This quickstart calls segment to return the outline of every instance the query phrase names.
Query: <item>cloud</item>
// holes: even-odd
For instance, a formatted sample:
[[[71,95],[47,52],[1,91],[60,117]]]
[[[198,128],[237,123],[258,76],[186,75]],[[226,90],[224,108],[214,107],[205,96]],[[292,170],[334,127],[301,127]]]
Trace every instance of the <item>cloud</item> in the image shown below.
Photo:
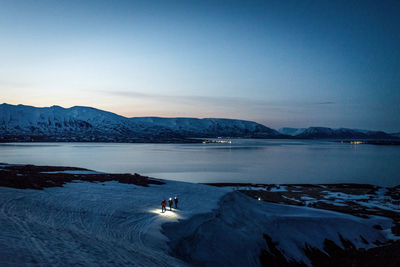
[[[134,91],[104,91],[97,91],[105,94],[138,99],[145,99],[157,101],[164,101],[180,103],[201,104],[231,105],[235,105],[239,108],[240,107],[236,105],[252,105],[250,106],[277,108],[293,107],[295,105],[301,106],[305,106],[313,104],[323,104],[334,103],[332,102],[304,103],[299,101],[297,102],[289,100],[269,100],[249,98],[245,97],[227,96],[218,96],[184,95],[171,95],[159,94],[145,93]]]
[[[317,105],[331,105],[336,104],[336,102],[330,101],[312,102],[288,100],[267,100],[242,97],[228,96],[217,96],[171,95],[159,94],[145,93],[134,91],[104,91],[103,89],[102,93],[118,96],[139,99],[145,99],[153,101],[166,102],[171,103],[208,106],[213,105],[230,107],[234,107],[238,109],[261,108],[267,110],[285,110],[289,112],[294,109],[311,107]]]
[[[188,95],[171,95],[155,94],[145,93],[133,91],[100,91],[103,93],[119,96],[140,99],[145,99],[157,101],[166,101],[180,104],[203,105],[235,106],[242,105],[257,107],[264,107],[277,108],[282,105],[276,102],[270,101],[252,99],[243,97],[225,96],[204,96],[196,95],[198,96]]]
[[[312,103],[315,105],[328,105],[337,104],[335,102],[331,101],[323,101],[325,102],[320,102]]]

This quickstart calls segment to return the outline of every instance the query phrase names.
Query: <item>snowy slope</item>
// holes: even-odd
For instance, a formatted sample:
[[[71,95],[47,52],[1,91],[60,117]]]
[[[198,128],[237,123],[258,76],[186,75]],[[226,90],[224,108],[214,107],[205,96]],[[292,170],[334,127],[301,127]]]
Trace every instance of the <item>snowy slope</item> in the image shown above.
[[[270,137],[279,136],[278,132],[263,125],[250,121],[226,119],[208,118],[201,119],[195,118],[171,118],[149,117],[138,117],[136,118],[131,118],[132,121],[140,125],[148,125],[161,126],[172,130],[173,131],[178,132],[185,136],[196,137],[214,137],[221,136],[244,137]]]
[[[345,239],[350,241],[358,248],[370,248],[375,246],[371,243],[377,240],[384,241],[392,223],[390,219],[379,217],[364,219],[349,215],[329,211],[310,208],[269,203],[248,198],[240,193],[234,192],[226,195],[222,198],[219,209],[215,210],[213,214],[198,215],[180,224],[169,224],[165,226],[165,234],[172,240],[173,250],[176,255],[195,266],[255,266],[259,265],[260,248],[266,246],[262,234],[267,234],[286,258],[299,262],[310,263],[304,252],[305,244],[323,251],[325,238],[331,240],[342,247],[339,234]],[[372,227],[377,224],[382,225],[386,231],[377,231]],[[360,236],[368,240],[369,244],[364,243]]]
[[[387,231],[380,231],[371,227],[377,223],[387,230],[391,227],[391,220],[384,218],[363,219],[348,215],[303,207],[296,207],[267,203],[251,199],[228,189],[188,183],[167,181],[165,185],[153,185],[149,187],[121,184],[116,182],[96,183],[80,182],[67,184],[63,187],[47,188],[43,190],[16,189],[0,187],[0,262],[0,266],[31,265],[81,265],[88,266],[97,265],[172,266],[198,265],[215,266],[258,266],[259,262],[260,249],[266,247],[263,234],[269,235],[286,257],[308,262],[302,250],[306,242],[314,247],[321,248],[324,238],[328,238],[340,244],[338,234],[351,241],[358,247],[370,247],[375,240],[385,241]],[[160,201],[176,195],[180,198],[179,209],[160,214]],[[371,244],[361,243],[360,234]]]
[[[280,132],[282,134],[291,136],[295,136],[300,134],[304,132],[307,129],[305,128],[295,128],[283,127],[285,128],[281,128],[277,131]]]
[[[67,109],[57,106],[38,108],[30,106],[19,105],[15,106],[14,105],[2,104],[0,107],[0,131],[11,134],[45,134],[49,135],[53,134],[82,133],[108,132],[112,134],[118,134],[124,131],[129,131],[131,127],[128,119],[109,112],[87,107],[80,107],[78,106]]]
[[[23,190],[0,187],[0,223],[2,230],[0,234],[0,266],[19,265],[45,265],[70,266],[79,264],[85,266],[123,265],[148,266],[185,266],[183,262],[169,255],[165,236],[160,233],[161,225],[166,222],[175,222],[179,219],[184,219],[196,214],[209,212],[216,207],[220,197],[227,191],[212,187],[186,183],[169,182],[162,186],[141,187],[132,185],[120,184],[116,182],[98,183],[79,182],[68,184],[63,187],[50,188],[43,190]],[[162,199],[178,195],[181,199],[180,210],[174,212],[160,213],[160,203]],[[200,205],[199,199],[207,199],[207,205]]]
[[[153,117],[135,118],[128,118],[112,113],[88,107],[81,107],[77,106],[68,109],[57,106],[42,108],[38,108],[30,106],[2,104],[0,107],[0,135],[5,136],[42,136],[60,138],[66,138],[67,142],[76,139],[79,141],[91,141],[95,140],[106,141],[131,141],[140,140],[156,141],[161,139],[166,140],[181,139],[193,137],[212,137],[223,136],[246,137],[274,137],[280,135],[276,131],[257,123],[249,121],[225,119],[167,118],[157,118]]]

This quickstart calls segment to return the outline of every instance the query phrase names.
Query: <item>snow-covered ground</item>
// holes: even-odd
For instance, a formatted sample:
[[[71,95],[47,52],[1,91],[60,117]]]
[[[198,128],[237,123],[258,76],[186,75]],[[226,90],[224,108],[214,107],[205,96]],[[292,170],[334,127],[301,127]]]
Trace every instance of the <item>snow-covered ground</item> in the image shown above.
[[[115,182],[95,183],[83,182],[69,183],[61,187],[47,188],[43,190],[17,189],[0,186],[0,266],[21,265],[82,265],[86,266],[101,265],[172,266],[196,265],[241,266],[257,265],[261,249],[267,247],[262,234],[269,235],[286,257],[309,263],[302,249],[306,242],[311,246],[322,249],[325,238],[335,241],[340,247],[339,233],[358,247],[372,247],[375,240],[385,241],[390,235],[391,220],[383,217],[375,217],[364,219],[340,213],[309,208],[268,203],[252,199],[229,188],[222,188],[182,182],[166,181],[165,185],[152,185],[145,187]],[[175,196],[179,198],[179,209],[161,213],[160,200]],[[378,223],[384,230],[378,230],[372,227]],[[362,242],[361,236],[370,243]]]
[[[205,213],[216,207],[220,197],[226,193],[224,189],[188,183],[167,182],[166,185],[145,187],[123,184],[116,182],[99,183],[79,182],[67,184],[63,187],[48,188],[44,190],[16,189],[4,187],[0,187],[0,266],[28,264],[51,265],[123,265],[134,264],[140,266],[164,266],[185,265],[182,261],[168,255],[167,238],[160,233],[161,225],[166,222],[175,222],[179,219],[188,218],[194,214]],[[160,208],[160,200],[178,196],[180,200],[179,210],[162,214]]]
[[[240,193],[235,192],[225,195],[222,199],[219,209],[215,211],[213,215],[199,215],[180,224],[170,224],[165,227],[168,231],[166,235],[171,239],[179,256],[188,260],[196,266],[257,266],[259,262],[260,248],[266,247],[266,242],[263,238],[264,233],[272,238],[273,242],[277,242],[277,248],[289,259],[310,264],[304,252],[305,244],[323,251],[325,238],[331,240],[343,248],[339,234],[345,239],[350,241],[358,248],[370,248],[375,246],[372,242],[377,240],[384,241],[391,236],[390,229],[392,223],[390,219],[379,217],[373,217],[366,219],[340,213],[304,207],[276,204],[250,199]],[[383,231],[376,230],[372,227],[377,224],[382,226]],[[365,244],[362,239],[368,240],[369,244]]]

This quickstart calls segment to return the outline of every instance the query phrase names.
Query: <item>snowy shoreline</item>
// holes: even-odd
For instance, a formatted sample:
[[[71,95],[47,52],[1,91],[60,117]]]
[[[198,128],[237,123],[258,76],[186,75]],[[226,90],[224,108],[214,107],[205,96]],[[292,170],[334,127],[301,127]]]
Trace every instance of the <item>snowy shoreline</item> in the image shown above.
[[[398,249],[397,237],[392,233],[393,221],[390,217],[370,215],[366,218],[345,213],[312,207],[311,193],[321,192],[333,199],[363,201],[359,191],[336,193],[327,188],[310,191],[310,187],[301,188],[297,185],[277,186],[263,189],[257,188],[219,187],[199,184],[153,179],[135,174],[129,179],[113,174],[105,174],[77,168],[55,167],[46,166],[46,170],[39,168],[0,164],[1,181],[10,178],[10,172],[14,172],[12,177],[20,181],[30,173],[49,179],[63,179],[63,183],[47,182],[42,188],[30,181],[34,189],[23,187],[13,188],[4,184],[0,188],[0,265],[4,266],[25,265],[113,265],[168,266],[200,265],[205,266],[255,266],[275,261],[283,265],[295,262],[317,266],[322,263],[315,258],[321,252],[332,261],[339,256],[330,253],[332,248],[368,258],[368,251]],[[178,208],[161,214],[160,201],[177,195],[180,200]],[[301,200],[310,205],[297,206],[278,203],[290,194],[291,201]],[[258,201],[254,194],[261,192],[265,201]],[[366,209],[382,208],[374,201]],[[378,195],[388,200],[386,193],[378,190]],[[398,197],[398,192],[389,190],[392,198]],[[18,174],[17,168],[24,170]],[[340,256],[347,259],[344,253]]]

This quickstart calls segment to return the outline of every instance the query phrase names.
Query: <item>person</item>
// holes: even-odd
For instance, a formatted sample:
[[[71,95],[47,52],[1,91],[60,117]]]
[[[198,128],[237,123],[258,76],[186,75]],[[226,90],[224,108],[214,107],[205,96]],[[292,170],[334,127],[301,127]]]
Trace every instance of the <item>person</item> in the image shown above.
[[[170,212],[172,209],[172,202],[173,204],[172,198],[169,198],[169,202]]]
[[[175,209],[178,209],[177,204],[178,206],[178,199],[176,196],[174,199],[175,207]]]
[[[162,212],[163,214],[166,210],[166,200],[164,200],[161,202]]]

